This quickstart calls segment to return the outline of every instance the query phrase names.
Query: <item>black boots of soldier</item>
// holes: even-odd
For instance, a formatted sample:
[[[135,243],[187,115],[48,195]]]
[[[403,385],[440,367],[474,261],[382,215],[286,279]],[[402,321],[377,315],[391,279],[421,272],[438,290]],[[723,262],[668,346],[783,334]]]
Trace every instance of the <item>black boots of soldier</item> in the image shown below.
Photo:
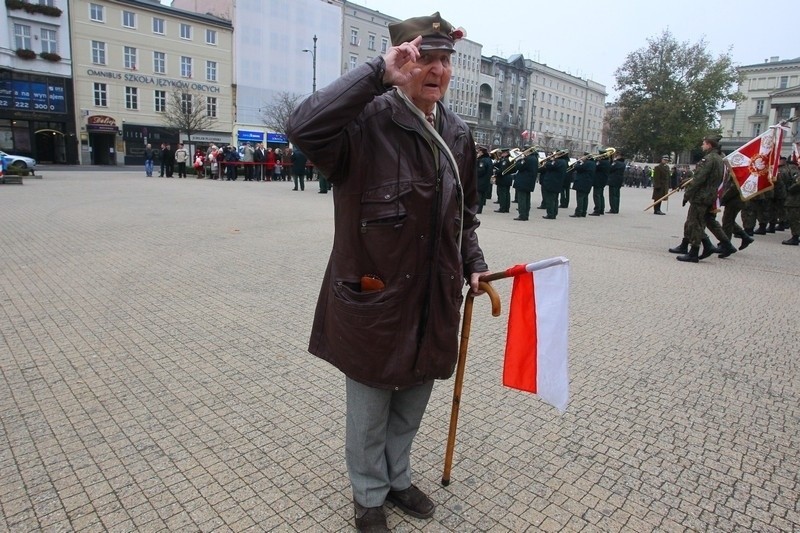
[[[767,230],[767,225],[765,224],[759,224],[758,228],[753,231],[753,234],[762,235],[766,235],[768,231]]]
[[[742,242],[739,247],[739,250],[744,250],[748,246],[756,240],[745,231],[740,232],[735,235],[740,238]]]
[[[725,258],[729,256],[737,251],[736,247],[732,245],[730,241],[726,241],[719,244],[719,251],[720,249],[719,258]]]
[[[797,235],[793,235],[792,237],[786,240],[782,241],[782,244],[787,245],[800,245],[800,237]]]
[[[697,263],[699,260],[699,246],[691,246],[687,254],[682,255],[678,255],[676,259],[683,262],[690,262]]]
[[[669,249],[669,253],[682,254],[687,254],[689,251],[689,239],[683,238],[680,244],[677,246]]]
[[[713,253],[719,253],[723,251],[714,246],[709,237],[705,236],[702,240],[703,249],[699,256],[700,260],[710,257]]]

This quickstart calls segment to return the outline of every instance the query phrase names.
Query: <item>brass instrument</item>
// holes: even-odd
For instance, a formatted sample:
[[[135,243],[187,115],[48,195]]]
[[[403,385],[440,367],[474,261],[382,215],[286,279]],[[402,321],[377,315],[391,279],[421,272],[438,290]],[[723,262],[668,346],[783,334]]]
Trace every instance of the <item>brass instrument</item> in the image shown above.
[[[576,166],[580,163],[590,160],[598,161],[607,158],[611,158],[616,152],[615,148],[610,147],[597,154],[588,154],[583,156],[572,163],[568,167],[567,172],[574,171]]]
[[[550,155],[546,157],[539,161],[539,169],[541,170],[547,162],[557,159],[569,154],[569,150],[559,150],[554,152]]]
[[[523,151],[520,151],[519,148],[514,148],[510,150],[509,156],[509,160],[511,164],[503,170],[502,174],[504,175],[508,173],[513,171],[517,163],[533,153],[538,152],[538,146],[532,146],[527,149]]]

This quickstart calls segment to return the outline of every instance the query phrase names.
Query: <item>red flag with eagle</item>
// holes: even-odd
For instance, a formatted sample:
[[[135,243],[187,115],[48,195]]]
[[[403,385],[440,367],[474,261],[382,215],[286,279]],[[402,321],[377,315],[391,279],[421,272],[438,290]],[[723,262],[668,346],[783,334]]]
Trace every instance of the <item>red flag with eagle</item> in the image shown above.
[[[724,158],[730,165],[734,180],[739,190],[742,199],[746,201],[772,189],[777,172],[784,132],[790,129],[781,125],[773,125],[765,132],[744,145]]]
[[[504,363],[503,385],[536,394],[562,412],[567,408],[569,394],[568,361],[568,323],[569,261],[563,257],[555,257],[526,265],[517,265],[506,270],[506,274],[514,277],[508,320],[507,340]]]

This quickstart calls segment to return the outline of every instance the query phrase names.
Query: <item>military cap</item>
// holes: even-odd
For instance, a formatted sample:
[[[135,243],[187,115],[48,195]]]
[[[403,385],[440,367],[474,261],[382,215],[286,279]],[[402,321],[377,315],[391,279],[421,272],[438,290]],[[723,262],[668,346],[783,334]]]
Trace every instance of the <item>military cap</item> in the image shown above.
[[[441,13],[437,12],[430,16],[416,17],[388,25],[393,47],[406,42],[412,41],[419,36],[423,36],[420,45],[420,52],[439,50],[453,52],[455,41],[464,37],[466,33],[462,28],[454,29],[450,23],[440,17]]]
[[[669,160],[670,158],[670,156],[668,155],[662,155],[661,159],[664,160]]]
[[[715,148],[719,147],[722,136],[717,133],[712,132],[707,135],[702,139],[712,145]]]

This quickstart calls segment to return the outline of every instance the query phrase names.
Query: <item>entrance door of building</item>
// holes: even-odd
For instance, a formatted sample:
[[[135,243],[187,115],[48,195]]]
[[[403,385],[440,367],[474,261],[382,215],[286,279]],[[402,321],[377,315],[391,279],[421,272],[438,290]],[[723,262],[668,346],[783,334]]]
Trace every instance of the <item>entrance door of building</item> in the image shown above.
[[[42,129],[36,131],[35,141],[36,151],[36,156],[39,162],[53,164],[51,163],[66,164],[66,151],[64,134],[59,131],[51,129]]]
[[[89,136],[92,153],[92,165],[116,165],[116,159],[114,151],[116,134],[112,133],[90,133]]]

